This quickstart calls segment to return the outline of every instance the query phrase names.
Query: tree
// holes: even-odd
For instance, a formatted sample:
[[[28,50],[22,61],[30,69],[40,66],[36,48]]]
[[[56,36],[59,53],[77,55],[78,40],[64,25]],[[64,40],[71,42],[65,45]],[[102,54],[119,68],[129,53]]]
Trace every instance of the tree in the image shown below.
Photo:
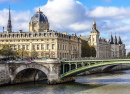
[[[94,46],[88,44],[88,42],[84,40],[80,40],[82,41],[82,45],[81,48],[82,52],[81,56],[84,57],[96,57],[96,51]]]
[[[10,56],[15,56],[16,55],[16,51],[13,51],[11,47],[14,45],[11,44],[3,44],[1,49],[0,50],[0,55],[4,56],[8,56],[8,60]]]
[[[28,52],[22,49],[18,49],[20,50],[17,50],[17,58],[22,58],[22,59],[27,57],[28,56]]]
[[[33,59],[38,58],[38,54],[34,48],[33,51],[31,53],[31,58]]]
[[[92,57],[96,57],[96,52],[95,47],[90,45],[90,56]]]
[[[90,57],[90,47],[87,41],[83,40],[80,41],[82,41],[82,45],[81,48],[82,52],[81,56],[84,57]]]
[[[127,57],[130,57],[130,52],[128,52]]]

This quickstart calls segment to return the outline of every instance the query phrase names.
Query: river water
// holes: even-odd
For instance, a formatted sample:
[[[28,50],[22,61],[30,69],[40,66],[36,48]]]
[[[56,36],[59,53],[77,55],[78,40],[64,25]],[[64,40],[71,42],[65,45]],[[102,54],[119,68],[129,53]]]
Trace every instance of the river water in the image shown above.
[[[14,85],[2,86],[0,88],[0,94],[130,94],[130,70],[125,70],[127,71],[121,71],[110,73],[93,74],[89,75],[76,77],[76,78],[75,82],[61,84],[55,85],[47,85],[46,81],[38,82],[27,83]]]

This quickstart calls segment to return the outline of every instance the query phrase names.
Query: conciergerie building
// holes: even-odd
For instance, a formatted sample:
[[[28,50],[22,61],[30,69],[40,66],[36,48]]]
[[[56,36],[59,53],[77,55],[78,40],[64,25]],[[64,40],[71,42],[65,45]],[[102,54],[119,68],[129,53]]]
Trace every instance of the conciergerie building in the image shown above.
[[[102,59],[109,58],[122,58],[126,57],[126,52],[125,45],[121,39],[120,34],[118,39],[116,36],[116,34],[114,38],[113,37],[112,33],[109,40],[105,38],[101,37],[100,36],[100,32],[98,31],[98,27],[96,27],[96,22],[94,18],[93,27],[91,29],[90,36],[81,36],[80,34],[80,38],[85,40],[90,44],[94,46],[96,50],[96,57],[99,58],[104,58]]]
[[[2,46],[4,44],[13,44],[13,45],[12,49],[15,50],[22,49],[28,52],[30,56],[34,48],[37,51],[39,59],[40,58],[44,57],[57,58],[80,58],[81,56],[81,39],[78,37],[77,37],[76,33],[71,35],[68,35],[67,32],[64,32],[62,33],[52,30],[49,29],[49,23],[47,18],[40,9],[32,16],[30,21],[29,24],[29,30],[28,32],[24,32],[21,30],[18,31],[20,32],[12,32],[12,27],[11,18],[10,7],[9,10],[9,15],[7,27],[7,31],[4,31],[4,26],[3,28],[3,32],[0,33],[0,46]]]

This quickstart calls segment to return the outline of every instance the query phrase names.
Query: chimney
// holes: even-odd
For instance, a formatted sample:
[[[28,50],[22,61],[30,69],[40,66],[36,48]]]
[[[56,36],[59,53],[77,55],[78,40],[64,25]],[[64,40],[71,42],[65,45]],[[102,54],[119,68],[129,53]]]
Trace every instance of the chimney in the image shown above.
[[[22,30],[19,30],[19,33],[22,33]]]

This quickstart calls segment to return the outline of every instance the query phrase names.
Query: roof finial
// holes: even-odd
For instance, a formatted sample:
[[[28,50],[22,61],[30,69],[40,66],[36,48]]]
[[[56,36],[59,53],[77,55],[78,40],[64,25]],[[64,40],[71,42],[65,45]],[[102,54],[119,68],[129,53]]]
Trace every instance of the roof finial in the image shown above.
[[[40,11],[40,1],[39,3],[39,13]]]
[[[94,23],[92,24],[96,24],[95,17],[94,15]]]

